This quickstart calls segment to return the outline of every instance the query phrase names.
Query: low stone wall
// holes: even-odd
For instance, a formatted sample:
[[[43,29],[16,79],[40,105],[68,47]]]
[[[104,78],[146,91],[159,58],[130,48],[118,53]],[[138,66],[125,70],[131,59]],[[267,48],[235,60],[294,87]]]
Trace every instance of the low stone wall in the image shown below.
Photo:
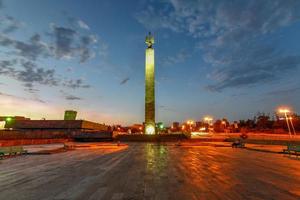
[[[69,141],[69,139],[11,139],[1,140],[0,138],[0,147],[7,146],[17,146],[30,145],[47,144],[60,143],[64,143]]]
[[[63,138],[66,139],[70,138],[74,135],[78,133],[78,131],[73,131],[59,130],[53,129],[55,130],[25,130],[27,131],[19,130],[0,130],[0,140],[5,139],[5,140],[8,139],[59,139]]]
[[[173,141],[183,140],[187,139],[186,135],[182,134],[168,134],[166,135],[119,135],[115,137],[115,140],[120,141],[124,141],[145,142],[164,142]]]

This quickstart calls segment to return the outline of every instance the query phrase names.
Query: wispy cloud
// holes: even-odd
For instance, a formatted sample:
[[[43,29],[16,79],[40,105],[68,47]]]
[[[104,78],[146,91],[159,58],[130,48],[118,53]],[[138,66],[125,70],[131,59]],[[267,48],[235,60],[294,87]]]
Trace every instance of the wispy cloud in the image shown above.
[[[162,59],[161,64],[164,66],[169,66],[184,62],[184,61],[190,57],[191,57],[191,55],[188,51],[184,50],[180,50],[176,55],[172,56],[167,56],[166,58]]]
[[[296,93],[300,91],[300,87],[296,86],[298,87],[285,88],[285,89],[274,90],[266,93],[267,95],[276,96],[281,96],[294,95]]]
[[[81,88],[88,88],[91,86],[84,83],[83,79],[72,79],[62,80],[57,74],[54,69],[46,69],[42,67],[39,67],[34,63],[30,61],[13,59],[14,60],[0,60],[0,75],[4,75],[10,77],[23,83],[23,84],[27,91],[32,92],[36,92],[37,90],[33,88],[35,84],[50,86],[62,86],[74,89]]]
[[[82,88],[90,88],[91,86],[87,84],[84,83],[83,79],[73,79],[69,80],[65,80],[63,83],[63,86],[68,87],[73,89]]]
[[[45,103],[47,102],[43,100],[36,97],[34,98],[27,98],[14,95],[6,93],[0,92],[0,96],[5,97],[9,97],[15,99],[22,100],[31,101],[35,101],[41,103]]]
[[[5,53],[10,56],[5,59],[0,60],[0,75],[9,77],[19,81],[24,85],[26,91],[33,93],[39,92],[33,87],[37,84],[49,86],[61,86],[74,89],[83,88],[89,88],[91,85],[86,84],[84,80],[76,78],[63,78],[56,72],[55,68],[51,68],[40,64],[42,59],[67,59],[78,59],[80,63],[84,63],[97,55],[96,52],[101,50],[104,54],[107,49],[107,45],[103,42],[99,44],[98,36],[90,31],[86,23],[81,20],[76,20],[76,27],[71,22],[71,21],[63,26],[61,26],[51,22],[50,29],[45,31],[47,33],[33,33],[32,36],[27,39],[16,37],[12,32],[20,31],[24,23],[11,16],[0,14],[0,47],[3,47],[1,53]],[[2,4],[0,4],[1,8],[3,8]],[[81,29],[85,29],[85,31],[79,30]],[[102,43],[104,47],[104,49],[102,49]]]
[[[235,1],[229,2],[226,0],[217,1],[205,0],[200,1],[196,0],[185,1],[177,0],[169,0],[161,3],[148,5],[140,12],[136,14],[137,20],[147,28],[166,29],[176,32],[181,32],[202,42],[200,46],[202,54],[202,59],[214,70],[207,76],[214,82],[206,87],[211,91],[221,91],[227,88],[243,87],[257,84],[268,83],[276,79],[280,79],[283,73],[294,70],[300,66],[300,55],[279,51],[279,44],[273,41],[269,43],[266,42],[266,37],[271,37],[273,33],[283,27],[288,26],[300,20],[300,1],[294,0],[264,0]]]
[[[131,78],[127,77],[121,81],[120,84],[121,85],[123,85],[127,83],[130,79]]]
[[[77,22],[80,28],[88,30],[90,30],[90,27],[82,20],[78,20]]]
[[[21,22],[17,20],[13,17],[8,15],[4,15],[0,16],[0,29],[2,33],[7,34],[11,33],[19,29],[23,26],[24,26],[24,23]],[[1,8],[1,1],[0,3],[0,10]]]
[[[66,98],[64,99],[72,101],[77,100],[82,100],[82,98],[72,95],[68,95],[64,97]]]
[[[69,101],[74,101],[83,100],[83,98],[70,94],[67,92],[63,90],[60,90],[61,95],[62,93],[63,98]]]

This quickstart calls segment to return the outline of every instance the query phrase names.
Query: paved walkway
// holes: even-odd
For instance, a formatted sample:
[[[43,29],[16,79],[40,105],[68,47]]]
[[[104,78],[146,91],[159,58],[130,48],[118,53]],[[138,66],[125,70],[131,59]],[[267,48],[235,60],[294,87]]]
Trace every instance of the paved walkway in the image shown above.
[[[218,199],[232,199],[236,200],[243,199],[273,199],[284,200],[300,199],[300,160],[282,155],[224,147],[205,146],[196,148],[190,147],[178,147],[174,145],[159,145],[144,143],[132,143],[128,146],[105,148],[81,149],[58,154],[44,155],[28,155],[0,161],[0,199],[8,200],[13,199],[37,200],[44,199],[87,199],[91,200],[96,199],[113,200],[124,199],[157,199],[162,200],[166,199],[179,200],[207,199],[211,200]]]

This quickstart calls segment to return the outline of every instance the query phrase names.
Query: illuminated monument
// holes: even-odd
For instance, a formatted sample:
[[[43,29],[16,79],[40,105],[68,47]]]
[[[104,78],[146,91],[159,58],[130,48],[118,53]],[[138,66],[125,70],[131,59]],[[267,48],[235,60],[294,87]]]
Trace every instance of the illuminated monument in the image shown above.
[[[151,135],[155,134],[155,75],[154,54],[154,50],[152,46],[153,46],[154,42],[154,37],[153,37],[150,32],[148,36],[147,35],[145,41],[147,45],[146,53],[145,66],[145,134]]]

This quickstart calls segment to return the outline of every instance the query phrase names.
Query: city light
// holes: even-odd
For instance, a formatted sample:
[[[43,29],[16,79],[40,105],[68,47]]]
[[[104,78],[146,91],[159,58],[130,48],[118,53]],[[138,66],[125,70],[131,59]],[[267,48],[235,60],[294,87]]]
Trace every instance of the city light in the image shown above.
[[[204,117],[204,121],[210,125],[212,125],[213,118],[209,116],[205,116],[207,117]]]
[[[200,126],[199,131],[205,131],[207,129],[205,127],[201,127]]]
[[[187,123],[189,125],[193,125],[194,123],[194,121],[192,120],[188,120]]]
[[[146,134],[149,135],[153,135],[155,132],[155,127],[151,125],[148,125],[146,128]]]
[[[213,120],[213,118],[208,116],[206,117],[204,117],[204,121],[205,121],[209,122]]]
[[[280,108],[279,111],[279,113],[289,113],[291,111],[289,109],[285,108]]]
[[[290,109],[286,108],[279,108],[278,111],[279,113],[283,113],[285,117],[287,126],[288,127],[288,131],[291,138],[291,130],[289,122],[289,118],[290,119],[291,125],[293,129],[294,135],[295,133],[294,127],[292,121],[288,116],[288,115],[286,114],[291,112]]]

